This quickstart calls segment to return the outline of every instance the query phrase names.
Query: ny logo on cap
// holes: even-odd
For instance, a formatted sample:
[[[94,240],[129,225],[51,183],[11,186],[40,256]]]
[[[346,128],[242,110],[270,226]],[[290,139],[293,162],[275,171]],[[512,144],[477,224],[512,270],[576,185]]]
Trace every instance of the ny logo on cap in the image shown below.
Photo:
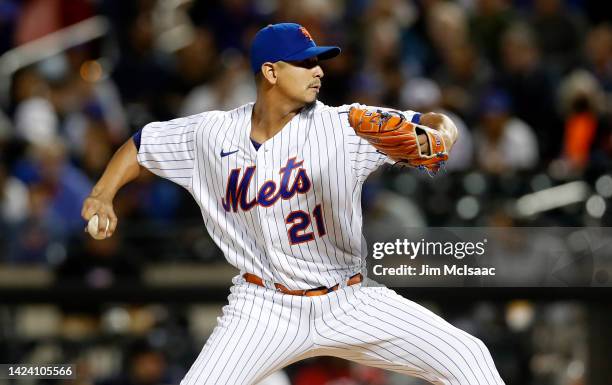
[[[302,26],[300,27],[300,31],[307,39],[312,41],[313,39],[309,32]]]

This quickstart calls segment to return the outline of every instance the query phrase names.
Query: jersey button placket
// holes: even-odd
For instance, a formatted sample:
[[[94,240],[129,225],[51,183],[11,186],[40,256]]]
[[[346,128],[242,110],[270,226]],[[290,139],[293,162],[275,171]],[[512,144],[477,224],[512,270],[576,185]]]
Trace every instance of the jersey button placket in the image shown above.
[[[263,143],[260,149],[257,154],[258,168],[260,168],[260,174],[258,175],[257,186],[258,189],[262,187],[266,181],[273,180],[278,183],[275,179],[274,168],[274,164],[271,158],[271,153],[269,149],[270,141]],[[273,206],[266,207],[264,206],[258,205],[258,209],[259,209],[262,215],[260,217],[263,221],[268,216],[269,216]]]
[[[256,196],[258,199],[259,190],[267,180],[274,177],[273,172],[269,168],[272,163],[270,159],[268,159],[269,150],[266,148],[269,143],[263,143],[256,155],[257,177],[256,192]],[[271,235],[266,229],[275,224],[268,223],[270,214],[271,207],[265,207],[258,204],[256,208],[259,220],[263,229],[264,239],[266,245],[267,253],[269,253],[271,248]]]

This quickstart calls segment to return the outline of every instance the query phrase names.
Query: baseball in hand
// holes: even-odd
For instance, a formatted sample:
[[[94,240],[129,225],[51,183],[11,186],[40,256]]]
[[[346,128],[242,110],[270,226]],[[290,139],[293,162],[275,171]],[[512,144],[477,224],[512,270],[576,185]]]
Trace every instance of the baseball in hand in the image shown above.
[[[101,240],[106,238],[106,234],[108,231],[110,225],[110,221],[107,217],[107,221],[106,225],[105,230],[104,232],[100,232],[98,231],[99,219],[97,214],[90,218],[87,228],[88,233],[95,239],[97,240]]]

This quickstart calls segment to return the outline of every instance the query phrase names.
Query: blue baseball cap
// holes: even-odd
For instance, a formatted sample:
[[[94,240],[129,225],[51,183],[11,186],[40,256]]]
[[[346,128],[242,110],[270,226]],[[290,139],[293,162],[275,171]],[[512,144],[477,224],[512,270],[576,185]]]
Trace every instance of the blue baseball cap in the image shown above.
[[[289,61],[298,61],[316,57],[321,60],[329,59],[338,55],[341,51],[339,47],[333,46],[317,46],[308,31],[301,25],[294,23],[280,23],[269,25],[258,31],[253,40],[251,48],[251,66],[254,73],[258,73],[261,69],[261,65],[266,62]]]

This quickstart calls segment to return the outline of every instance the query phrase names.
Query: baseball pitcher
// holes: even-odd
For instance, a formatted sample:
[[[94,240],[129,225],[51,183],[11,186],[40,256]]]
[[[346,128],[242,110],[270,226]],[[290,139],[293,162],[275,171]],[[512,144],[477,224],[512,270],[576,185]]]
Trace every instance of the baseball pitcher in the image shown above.
[[[95,218],[92,234],[99,238],[111,237],[118,225],[112,200],[119,189],[138,175],[141,166],[186,188],[198,203],[206,228],[230,264],[238,268],[222,317],[180,385],[254,385],[270,374],[298,360],[319,355],[329,355],[413,376],[441,385],[503,385],[488,349],[482,342],[419,305],[384,287],[368,287],[362,284],[367,249],[362,234],[361,190],[368,175],[384,163],[399,163],[436,173],[445,160],[458,135],[451,120],[440,114],[392,110],[355,104],[332,108],[316,100],[325,75],[318,62],[339,55],[340,48],[317,46],[306,29],[296,24],[285,23],[266,26],[254,36],[250,59],[257,86],[257,101],[229,111],[208,111],[175,120],[149,123],[118,150],[83,205],[82,216],[88,221]]]

